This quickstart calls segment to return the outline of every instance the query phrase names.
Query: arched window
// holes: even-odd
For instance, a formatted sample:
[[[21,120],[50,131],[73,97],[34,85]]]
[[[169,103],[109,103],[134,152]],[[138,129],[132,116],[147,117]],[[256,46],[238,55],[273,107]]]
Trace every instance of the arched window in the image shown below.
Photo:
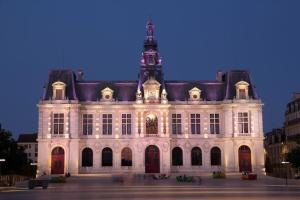
[[[111,149],[107,147],[103,149],[102,152],[102,166],[112,166],[113,164],[113,154]]]
[[[193,149],[192,147],[191,154],[191,165],[196,166],[201,166],[202,164],[202,152],[200,148],[198,147],[194,147]]]
[[[175,147],[172,151],[172,165],[175,166],[182,166],[183,164],[183,153],[181,148],[179,147]]]
[[[88,148],[84,148],[82,152],[82,167],[92,167],[93,165],[93,153],[92,149]]]
[[[121,153],[121,166],[132,166],[132,152],[130,148],[127,147],[123,149]]]
[[[221,150],[217,147],[213,147],[211,150],[211,165],[221,165]]]

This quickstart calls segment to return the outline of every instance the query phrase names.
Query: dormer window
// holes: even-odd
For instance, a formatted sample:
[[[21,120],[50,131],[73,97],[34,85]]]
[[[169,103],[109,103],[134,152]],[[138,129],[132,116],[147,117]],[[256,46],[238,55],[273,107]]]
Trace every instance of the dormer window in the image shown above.
[[[248,99],[249,97],[248,89],[249,85],[250,84],[244,81],[241,81],[235,84],[236,88],[236,98],[239,99]]]
[[[53,97],[51,97],[55,100],[62,100],[66,99],[65,94],[65,92],[66,84],[62,82],[58,81],[52,84],[53,90]]]
[[[155,103],[159,102],[159,96],[160,84],[154,77],[150,77],[150,79],[144,82],[146,83],[143,84],[144,92],[144,98],[146,103]]]
[[[189,91],[189,100],[192,101],[197,101],[201,100],[201,90],[196,87],[195,87],[190,90]]]
[[[114,91],[108,87],[104,88],[101,92],[102,96],[101,100],[104,101],[112,101],[113,99],[113,93]]]

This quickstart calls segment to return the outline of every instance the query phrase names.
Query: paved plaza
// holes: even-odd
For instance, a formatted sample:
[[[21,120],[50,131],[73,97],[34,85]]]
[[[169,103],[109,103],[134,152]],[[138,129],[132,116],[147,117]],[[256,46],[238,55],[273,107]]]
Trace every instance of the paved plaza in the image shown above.
[[[32,190],[20,187],[2,189],[0,193],[0,199],[7,200],[21,199],[25,200],[28,199],[33,200],[37,199],[41,200],[56,199],[70,199],[75,200],[84,199],[88,200],[101,199],[154,199],[160,200],[165,199],[182,199],[186,200],[191,199],[273,199],[299,199],[300,195],[300,180],[289,180],[287,187],[285,181],[281,179],[266,177],[261,177],[256,181],[242,181],[236,176],[228,177],[225,179],[213,179],[209,177],[203,177],[201,182],[189,183],[177,183],[175,179],[163,180],[154,180],[150,178],[143,180],[139,180],[125,179],[123,183],[113,181],[112,177],[108,176],[83,176],[81,177],[72,177],[68,179],[67,183],[63,184],[50,184],[48,190],[43,190],[39,188]]]

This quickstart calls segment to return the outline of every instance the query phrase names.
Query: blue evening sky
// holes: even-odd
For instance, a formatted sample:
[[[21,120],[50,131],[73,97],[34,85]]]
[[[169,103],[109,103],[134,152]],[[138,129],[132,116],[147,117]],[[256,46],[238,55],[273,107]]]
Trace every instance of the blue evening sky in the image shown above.
[[[154,0],[149,1],[139,0],[97,0],[47,0],[0,0],[0,122],[4,128],[12,131],[16,137],[19,133],[37,132],[37,104],[43,92],[43,86],[47,80],[48,70],[55,68],[68,68],[76,70],[82,68],[85,74],[85,79],[92,80],[128,80],[137,79],[143,39],[145,35],[145,24],[150,15],[154,22],[166,79],[191,80],[205,80],[214,79],[217,70],[240,69],[249,69],[258,92],[264,103],[264,129],[267,133],[272,127],[282,127],[286,103],[290,100],[292,91],[300,91],[300,1],[286,0],[206,0],[184,0],[180,1]]]

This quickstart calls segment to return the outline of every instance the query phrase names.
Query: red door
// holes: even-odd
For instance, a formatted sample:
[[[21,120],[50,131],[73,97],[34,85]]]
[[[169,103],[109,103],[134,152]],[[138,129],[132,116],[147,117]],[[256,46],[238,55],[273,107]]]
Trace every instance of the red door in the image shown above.
[[[251,158],[251,151],[249,147],[244,145],[239,148],[239,168],[240,172],[250,172],[252,171]]]
[[[154,146],[155,145],[151,145],[147,147],[145,151],[145,172],[148,173],[160,173],[160,164],[159,151],[158,147]]]
[[[64,152],[63,148],[59,147],[57,147],[52,150],[51,163],[51,174],[64,174]]]

